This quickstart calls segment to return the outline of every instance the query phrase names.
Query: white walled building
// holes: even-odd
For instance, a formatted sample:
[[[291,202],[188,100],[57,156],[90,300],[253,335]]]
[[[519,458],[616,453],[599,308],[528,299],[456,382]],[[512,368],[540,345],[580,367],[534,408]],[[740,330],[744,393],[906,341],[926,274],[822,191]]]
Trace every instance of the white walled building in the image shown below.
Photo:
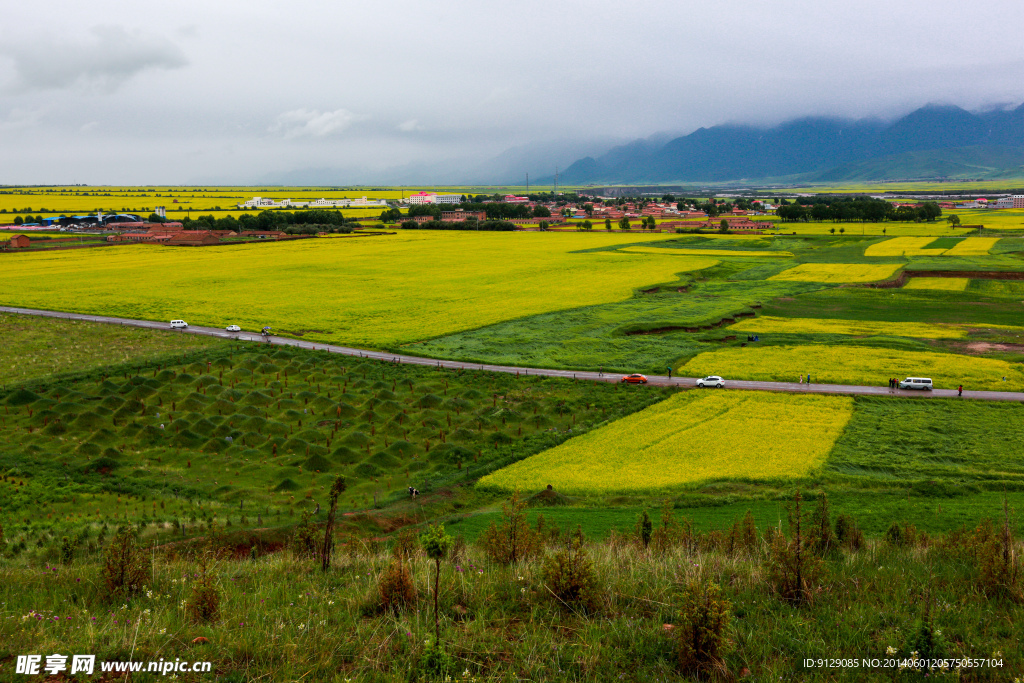
[[[321,199],[310,201],[293,201],[289,199],[283,199],[278,202],[268,198],[255,197],[237,206],[242,208],[339,208],[360,207],[364,208],[381,207],[387,208],[387,201],[383,199],[371,200],[365,197],[355,199],[344,198],[335,200]]]

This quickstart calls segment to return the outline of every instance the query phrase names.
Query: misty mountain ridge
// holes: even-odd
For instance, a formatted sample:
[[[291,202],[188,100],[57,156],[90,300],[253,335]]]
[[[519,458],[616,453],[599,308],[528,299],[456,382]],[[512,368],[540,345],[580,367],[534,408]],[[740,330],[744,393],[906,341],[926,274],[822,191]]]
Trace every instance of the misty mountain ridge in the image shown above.
[[[1024,176],[1024,106],[973,113],[956,106],[929,104],[889,123],[875,119],[847,120],[823,117],[798,118],[770,128],[731,124],[702,128],[658,146],[647,139],[616,147],[599,156],[580,158],[559,175],[560,185],[643,183],[716,182],[786,178],[797,181],[882,180],[905,178],[997,178]]]

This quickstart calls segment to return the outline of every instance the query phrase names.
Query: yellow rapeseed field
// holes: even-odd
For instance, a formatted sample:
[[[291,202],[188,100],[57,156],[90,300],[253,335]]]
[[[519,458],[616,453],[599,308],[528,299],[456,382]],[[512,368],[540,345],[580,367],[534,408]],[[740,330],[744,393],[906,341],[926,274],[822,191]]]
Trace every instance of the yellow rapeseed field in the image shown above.
[[[999,240],[999,238],[967,237],[962,240],[954,247],[946,251],[944,255],[952,256],[987,255]]]
[[[849,283],[872,282],[886,279],[895,273],[901,266],[897,264],[836,264],[806,263],[791,268],[769,278],[771,280],[812,282],[829,283]]]
[[[646,247],[626,247],[618,251],[630,253],[639,253],[665,255],[688,256],[729,257],[793,257],[792,252],[784,251],[769,251],[714,249],[689,249]]]
[[[905,236],[891,239],[868,246],[865,250],[865,256],[873,257],[942,255],[946,249],[924,249],[929,244],[935,241],[935,237],[913,237]]]
[[[866,336],[882,335],[934,339],[956,339],[966,337],[966,330],[953,326],[929,323],[849,320],[810,318],[790,318],[770,316],[760,316],[743,320],[729,327],[730,331],[764,334],[832,334]]]
[[[965,291],[970,281],[968,278],[954,278],[928,277],[916,278],[907,279],[904,289],[918,289],[952,291]]]
[[[756,480],[779,480],[805,477],[821,466],[852,414],[853,401],[850,397],[767,393],[721,392],[684,392],[658,404],[481,478],[478,486],[506,491],[542,489],[550,483],[556,490],[570,494],[666,491],[688,485],[723,479]]]
[[[606,252],[571,253],[581,249],[672,238],[666,235],[513,232],[403,231],[396,235],[195,248],[136,245],[6,256],[0,283],[0,300],[3,304],[157,320],[184,319],[192,324],[219,326],[235,323],[250,331],[270,324],[276,331],[318,341],[328,341],[375,348],[434,337],[528,315],[626,299],[639,287],[675,281],[677,273],[714,266],[717,259]]]
[[[1024,391],[1024,371],[1019,364],[997,359],[941,353],[843,345],[756,346],[750,347],[721,349],[699,354],[678,368],[678,375],[696,377],[714,374],[730,379],[797,382],[799,376],[811,374],[813,383],[886,386],[888,377],[931,377],[936,388],[953,389],[961,383],[970,390]]]

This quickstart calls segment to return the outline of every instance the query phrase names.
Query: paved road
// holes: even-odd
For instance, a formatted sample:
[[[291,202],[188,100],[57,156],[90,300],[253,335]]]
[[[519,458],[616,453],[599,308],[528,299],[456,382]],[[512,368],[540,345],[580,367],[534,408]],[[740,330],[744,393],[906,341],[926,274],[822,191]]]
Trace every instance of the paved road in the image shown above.
[[[289,346],[373,359],[378,359],[401,363],[459,369],[476,369],[504,373],[569,378],[593,381],[615,382],[621,380],[621,374],[517,367],[450,361],[372,351],[274,336],[264,338],[258,333],[244,332],[232,333],[220,328],[191,326],[180,333],[204,335],[235,340]],[[865,395],[893,395],[909,397],[957,397],[956,390],[938,389],[928,392],[905,390],[890,391],[888,387],[753,381],[727,380],[726,389],[826,394]],[[168,322],[127,319],[105,316],[49,311],[6,306],[0,306],[1,312],[97,322],[163,330],[169,330]],[[1015,392],[974,391],[964,390],[963,398],[989,400],[1024,402],[1024,393]],[[696,378],[658,376],[648,375],[650,385],[694,387]]]

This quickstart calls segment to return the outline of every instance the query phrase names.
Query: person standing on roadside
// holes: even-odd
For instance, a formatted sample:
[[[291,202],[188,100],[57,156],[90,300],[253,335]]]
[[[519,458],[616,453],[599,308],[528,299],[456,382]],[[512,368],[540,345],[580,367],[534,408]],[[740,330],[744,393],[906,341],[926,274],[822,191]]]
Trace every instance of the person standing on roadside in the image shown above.
[[[962,397],[963,389],[963,388],[962,384],[958,386],[958,397]]]
[[[810,373],[808,373],[807,378],[807,384],[810,385],[811,383],[811,377]]]

